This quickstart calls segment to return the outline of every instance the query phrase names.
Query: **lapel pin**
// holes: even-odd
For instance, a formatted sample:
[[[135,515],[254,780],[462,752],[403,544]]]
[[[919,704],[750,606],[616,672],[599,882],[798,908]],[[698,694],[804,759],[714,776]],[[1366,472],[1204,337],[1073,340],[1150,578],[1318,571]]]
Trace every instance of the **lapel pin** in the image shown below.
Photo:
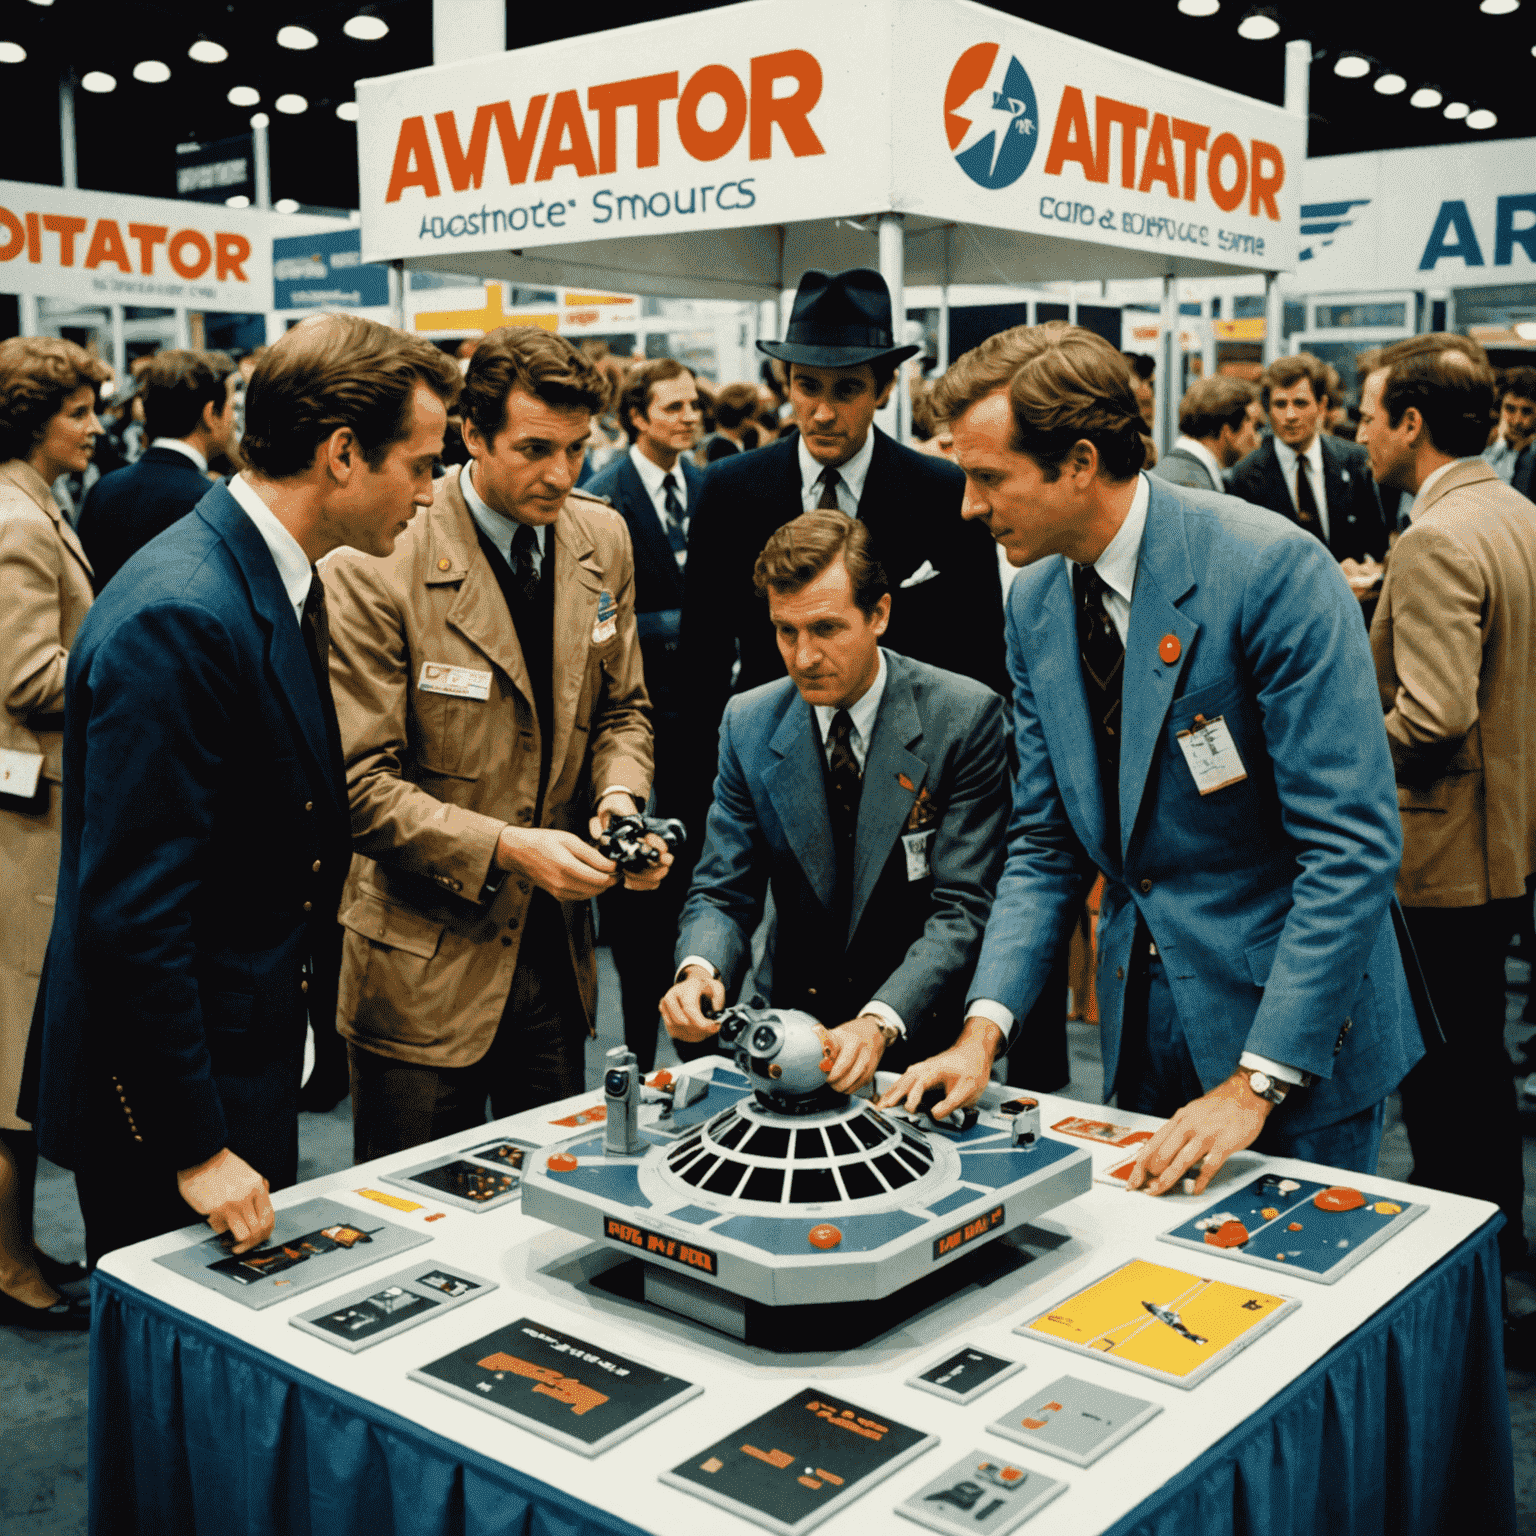
[[[914,789],[914,784],[905,773],[898,773],[897,778],[899,784],[904,790],[911,791]]]
[[[1159,644],[1159,655],[1164,662],[1170,664],[1176,662],[1180,657],[1182,650],[1181,642],[1176,635],[1169,633],[1162,638]]]
[[[450,562],[448,558],[444,557],[437,562],[439,571],[446,571],[450,569]]]

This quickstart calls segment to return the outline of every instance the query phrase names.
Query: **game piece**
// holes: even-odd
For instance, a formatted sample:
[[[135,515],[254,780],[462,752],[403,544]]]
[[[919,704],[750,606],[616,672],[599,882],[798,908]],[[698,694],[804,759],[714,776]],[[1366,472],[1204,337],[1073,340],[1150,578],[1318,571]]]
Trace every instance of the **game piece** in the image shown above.
[[[448,1394],[585,1456],[595,1456],[702,1392],[703,1387],[661,1372],[600,1345],[571,1336],[524,1317],[410,1373],[411,1378]]]
[[[1069,1486],[1066,1482],[998,1459],[995,1454],[977,1448],[896,1507],[897,1513],[943,1534],[978,1532],[983,1536],[1001,1536],[1024,1522]]]
[[[1023,1362],[1012,1361],[971,1346],[966,1346],[949,1353],[928,1369],[907,1379],[906,1385],[937,1395],[957,1405],[965,1405],[1024,1368]]]
[[[1131,1261],[1016,1328],[1016,1332],[1100,1358],[1183,1388],[1191,1388],[1301,1303],[1295,1300],[1216,1281],[1139,1260]]]
[[[613,817],[596,841],[597,852],[618,865],[626,874],[643,875],[660,863],[661,851],[645,841],[648,834],[660,839],[669,852],[676,852],[686,840],[686,828],[682,822],[672,818],[661,818],[633,814]]]
[[[422,1209],[422,1203],[368,1188],[359,1188],[353,1192],[360,1196],[402,1212],[408,1213]]]
[[[638,1120],[642,1086],[636,1055],[623,1046],[608,1050],[604,1086],[607,1112],[604,1124],[604,1153],[608,1156],[635,1156],[647,1150],[649,1143],[640,1136]]]
[[[1011,1145],[1028,1148],[1034,1146],[1040,1137],[1040,1113],[1038,1101],[1030,1098],[1022,1098],[1011,1101],[1013,1112],[1011,1119]],[[1002,1108],[1006,1112],[1010,1106],[1006,1105]]]
[[[1117,1147],[1126,1147],[1150,1140],[1153,1133],[1147,1130],[1135,1130],[1128,1126],[1076,1117],[1068,1117],[1053,1124],[1050,1129],[1054,1132]]]
[[[988,1425],[991,1432],[1086,1467],[1161,1411],[1160,1405],[1064,1375]]]
[[[290,1318],[291,1325],[354,1353],[399,1334],[427,1319],[497,1289],[497,1283],[456,1269],[426,1268],[419,1264],[381,1281],[338,1298],[323,1306]]]
[[[938,1438],[810,1387],[770,1409],[662,1475],[660,1481],[700,1497],[783,1536],[800,1536],[856,1499],[870,1487],[938,1442]]]
[[[1201,1212],[1159,1235],[1163,1241],[1186,1247],[1221,1248],[1225,1256],[1262,1267],[1298,1274],[1322,1283],[1332,1283],[1421,1214],[1426,1205],[1399,1202],[1353,1188],[1270,1174],[1264,1174],[1225,1194]]]
[[[520,1173],[528,1153],[536,1149],[529,1144],[517,1142],[507,1138],[503,1138],[497,1141],[472,1150],[466,1155],[480,1161],[494,1163],[516,1173]]]

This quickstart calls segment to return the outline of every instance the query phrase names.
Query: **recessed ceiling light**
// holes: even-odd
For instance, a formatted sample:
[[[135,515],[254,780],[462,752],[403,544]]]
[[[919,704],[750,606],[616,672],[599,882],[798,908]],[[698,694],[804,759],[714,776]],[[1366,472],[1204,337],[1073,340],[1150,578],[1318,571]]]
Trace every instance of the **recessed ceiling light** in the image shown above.
[[[224,200],[225,206],[233,208],[246,208],[250,206],[250,198],[243,194],[238,194],[228,197]]]
[[[1443,116],[1449,120],[1459,120],[1467,117],[1470,110],[1468,104],[1458,101],[1453,101],[1444,108]]]
[[[41,7],[48,7],[53,4],[53,0],[31,0],[32,3]]]
[[[1281,30],[1279,20],[1269,11],[1250,11],[1240,22],[1237,29],[1239,35],[1247,40],[1259,41],[1273,39]]]
[[[309,103],[305,97],[296,93],[285,93],[277,98],[274,105],[278,111],[288,115],[298,115],[307,111]]]
[[[0,43],[0,62],[11,64],[19,64],[25,62],[27,55],[23,47],[13,42],[5,41]]]
[[[282,214],[292,214],[297,212],[300,204],[293,198],[283,198],[275,201],[273,205],[274,210]]]
[[[1407,83],[1404,77],[1395,73],[1388,73],[1380,76],[1373,82],[1373,88],[1377,93],[1390,96],[1400,94],[1406,89]]]
[[[97,94],[105,94],[114,91],[117,86],[117,79],[112,75],[102,71],[90,71],[83,76],[80,82],[83,89],[89,92]]]
[[[379,40],[389,34],[389,26],[382,18],[364,11],[348,19],[343,26],[343,32],[353,39],[365,41]],[[1214,11],[1219,4],[1219,0],[1181,0],[1181,9],[1186,3],[1207,4]]]
[[[224,62],[229,57],[228,50],[218,43],[206,38],[199,38],[188,48],[188,56],[196,62],[207,64],[216,64]]]
[[[1430,86],[1424,86],[1416,90],[1410,99],[1410,103],[1414,108],[1429,109],[1439,106],[1443,100],[1443,95],[1438,89]]]
[[[259,91],[252,87],[243,85],[239,85],[230,89],[226,98],[231,105],[242,108],[257,105],[261,99]]]
[[[1515,326],[1516,333],[1522,340],[1531,341],[1536,341],[1536,323],[1528,322],[1521,322]]]
[[[1366,58],[1358,54],[1349,53],[1340,55],[1334,66],[1334,73],[1338,76],[1350,79],[1361,78],[1368,74],[1371,66]]]
[[[1519,8],[1520,0],[1481,0],[1480,9],[1486,15],[1503,15],[1512,13]]]
[[[1498,120],[1496,114],[1487,109],[1479,109],[1471,112],[1466,119],[1467,126],[1472,129],[1480,131],[1486,131],[1496,126]]]
[[[252,115],[249,121],[251,129],[264,129],[268,127],[270,123],[270,117],[264,112],[259,112]]]
[[[359,113],[356,101],[340,102],[335,109],[335,115],[340,119],[347,122],[357,122]]]
[[[135,65],[132,72],[133,78],[143,83],[162,84],[171,78],[171,72],[168,66],[160,60],[149,59],[141,61]]]
[[[292,24],[281,27],[276,36],[277,45],[290,49],[302,51],[316,47],[319,40],[316,34],[306,28]]]
[[[1220,6],[1220,0],[1178,0],[1178,9],[1182,14],[1193,17],[1206,17],[1218,13]]]

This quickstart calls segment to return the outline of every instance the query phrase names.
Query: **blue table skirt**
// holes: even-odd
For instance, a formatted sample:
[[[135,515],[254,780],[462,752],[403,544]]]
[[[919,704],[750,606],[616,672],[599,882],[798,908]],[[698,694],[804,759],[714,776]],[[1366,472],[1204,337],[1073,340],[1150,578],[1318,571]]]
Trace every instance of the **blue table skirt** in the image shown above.
[[[636,1526],[270,1357],[100,1273],[93,1284],[88,1470],[91,1536],[170,1536],[195,1531],[227,1536],[592,1536],[634,1536]],[[1515,1526],[1511,1435],[1503,1368],[1497,1217],[1381,1310],[1254,1415],[1112,1528],[1113,1536],[1190,1536],[1232,1532],[1238,1536],[1513,1531]],[[887,1523],[879,1490],[866,1498],[871,1526]],[[1219,1375],[1201,1391],[1221,1391]],[[1097,1474],[1114,1475],[1112,1457]],[[1243,1371],[1241,1355],[1226,1370]]]

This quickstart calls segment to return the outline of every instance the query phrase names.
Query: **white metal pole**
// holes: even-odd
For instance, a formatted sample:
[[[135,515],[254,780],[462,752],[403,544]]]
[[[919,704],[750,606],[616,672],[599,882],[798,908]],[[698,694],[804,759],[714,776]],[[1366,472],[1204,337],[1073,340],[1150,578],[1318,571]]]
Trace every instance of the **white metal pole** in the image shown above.
[[[18,295],[18,317],[21,336],[26,337],[35,337],[39,335],[39,305],[37,296],[29,293]]]
[[[112,343],[112,363],[115,375],[115,391],[120,393],[127,387],[127,370],[124,305],[113,303],[109,307]]]
[[[1287,42],[1285,52],[1284,109],[1302,119],[1306,145],[1310,108],[1310,74],[1312,51],[1310,41],[1300,39]],[[1267,273],[1265,279],[1265,336],[1263,356],[1266,366],[1282,355],[1285,349],[1283,331],[1283,299],[1275,273]]]
[[[62,186],[68,189],[78,188],[77,147],[75,115],[74,82],[72,73],[67,70],[60,78],[58,99],[62,176]]]
[[[506,0],[432,0],[433,33],[433,64],[443,64],[486,54],[503,52],[506,48]]]
[[[257,113],[251,120],[253,147],[253,161],[256,207],[269,210],[271,206],[271,196],[268,127],[268,119],[266,113]]]
[[[1172,273],[1163,277],[1155,396],[1154,437],[1160,455],[1168,453],[1173,444],[1181,380],[1182,351],[1179,332],[1180,321],[1176,280]]]
[[[396,328],[403,330],[407,329],[407,322],[405,298],[406,292],[406,276],[402,258],[389,262],[388,275],[388,285],[391,322]]]
[[[1266,367],[1282,355],[1284,350],[1283,331],[1283,300],[1276,273],[1270,272],[1265,274],[1265,331],[1263,357]]]
[[[942,375],[950,365],[950,297],[953,226],[946,226],[943,235],[943,278],[940,290],[940,301],[938,325],[936,374]]]
[[[174,321],[174,336],[176,348],[184,350],[190,348],[191,344],[189,313],[185,307],[176,306],[173,311]]]
[[[905,334],[904,269],[904,225],[902,215],[888,212],[881,215],[878,223],[879,268],[890,295],[894,339],[899,346]],[[897,370],[897,386],[890,403],[881,414],[883,428],[901,443],[909,438],[910,408],[903,370]]]

